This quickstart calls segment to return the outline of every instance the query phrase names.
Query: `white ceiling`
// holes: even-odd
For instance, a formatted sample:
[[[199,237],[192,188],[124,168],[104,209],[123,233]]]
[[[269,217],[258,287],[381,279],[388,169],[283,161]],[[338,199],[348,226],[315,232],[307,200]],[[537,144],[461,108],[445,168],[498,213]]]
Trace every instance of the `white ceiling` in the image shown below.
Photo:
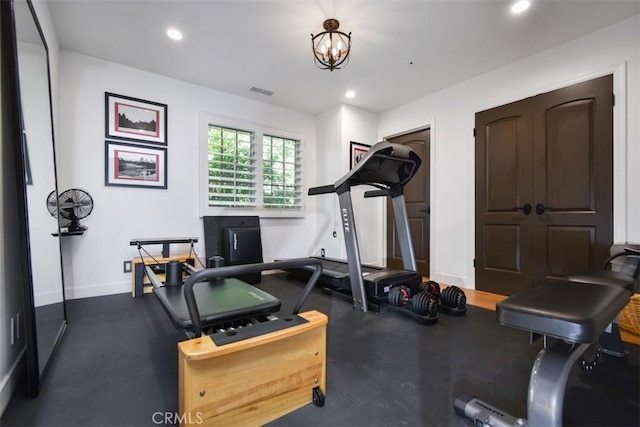
[[[61,48],[287,108],[316,114],[342,102],[377,112],[381,112],[633,16],[640,13],[640,0],[533,0],[530,10],[519,16],[509,12],[511,1],[495,0],[404,1],[400,0],[235,0],[231,1],[209,0],[50,0],[49,6]],[[352,33],[352,52],[350,62],[345,68],[331,72],[316,68],[313,62],[310,38],[322,30],[322,22],[329,17],[339,19],[343,31]],[[185,37],[179,42],[168,39],[165,34],[168,27],[180,28]],[[271,97],[246,91],[250,85],[275,92]],[[356,91],[356,98],[346,100],[344,93],[348,89]]]

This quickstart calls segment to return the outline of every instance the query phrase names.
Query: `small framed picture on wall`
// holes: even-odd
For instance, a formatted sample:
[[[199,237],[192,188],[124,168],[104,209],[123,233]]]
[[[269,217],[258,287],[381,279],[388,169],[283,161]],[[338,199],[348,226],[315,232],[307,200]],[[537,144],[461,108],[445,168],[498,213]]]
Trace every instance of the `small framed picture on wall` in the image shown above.
[[[372,146],[352,141],[350,143],[350,168],[352,169],[362,158],[369,150]]]
[[[105,185],[112,186],[141,187],[167,189],[167,148],[146,146],[110,141],[105,141]]]
[[[105,137],[109,139],[126,140],[167,145],[167,105],[159,103],[106,92],[105,97]]]

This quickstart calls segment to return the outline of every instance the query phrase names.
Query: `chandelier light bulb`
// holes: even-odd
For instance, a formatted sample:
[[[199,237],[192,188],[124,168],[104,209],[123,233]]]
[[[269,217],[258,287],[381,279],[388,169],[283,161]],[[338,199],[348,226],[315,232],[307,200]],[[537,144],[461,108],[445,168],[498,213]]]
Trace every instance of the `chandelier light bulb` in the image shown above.
[[[323,22],[324,31],[315,35],[311,34],[312,49],[314,54],[314,61],[318,68],[332,70],[341,68],[348,62],[351,45],[351,33],[347,34],[338,30],[339,26],[339,21],[335,19],[328,19]],[[336,40],[332,40],[335,36]]]

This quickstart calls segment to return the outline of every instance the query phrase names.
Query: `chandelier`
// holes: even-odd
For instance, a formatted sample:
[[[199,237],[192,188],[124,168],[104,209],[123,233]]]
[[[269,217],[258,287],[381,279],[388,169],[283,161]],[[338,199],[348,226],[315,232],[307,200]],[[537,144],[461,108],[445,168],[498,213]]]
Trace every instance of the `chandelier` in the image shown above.
[[[347,34],[338,30],[339,26],[339,21],[335,19],[327,19],[323,24],[325,31],[315,35],[311,34],[312,48],[314,55],[314,61],[317,66],[322,69],[328,69],[332,71],[340,68],[348,62],[351,45],[351,33]]]

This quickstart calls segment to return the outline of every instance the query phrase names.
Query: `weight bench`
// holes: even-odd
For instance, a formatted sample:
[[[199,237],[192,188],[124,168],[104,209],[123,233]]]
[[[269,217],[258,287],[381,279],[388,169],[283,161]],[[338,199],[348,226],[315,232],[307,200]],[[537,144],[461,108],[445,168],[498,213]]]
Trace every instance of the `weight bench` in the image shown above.
[[[572,365],[592,344],[597,342],[600,336],[630,300],[631,294],[627,288],[594,284],[561,282],[557,284],[539,286],[516,294],[498,303],[496,307],[497,320],[500,324],[558,339],[554,343],[539,352],[533,366],[530,378],[528,394],[528,420],[514,417],[468,394],[464,393],[454,400],[454,409],[456,413],[471,419],[476,426],[520,426],[525,425],[547,427],[562,425],[563,403],[566,385]]]

